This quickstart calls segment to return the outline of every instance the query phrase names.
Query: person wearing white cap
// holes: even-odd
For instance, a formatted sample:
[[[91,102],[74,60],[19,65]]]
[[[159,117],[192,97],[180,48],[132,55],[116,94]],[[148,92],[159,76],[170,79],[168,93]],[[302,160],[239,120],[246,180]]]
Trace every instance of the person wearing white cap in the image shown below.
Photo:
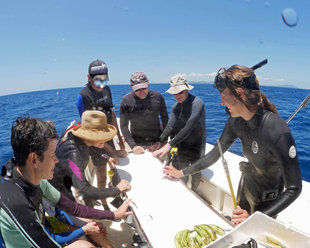
[[[186,167],[191,163],[193,163],[203,156],[205,152],[206,135],[205,126],[205,105],[201,99],[187,92],[195,87],[189,85],[184,75],[176,75],[171,78],[170,87],[166,92],[172,94],[177,101],[172,108],[168,123],[160,137],[162,142],[170,136],[170,141],[160,149],[153,152],[153,155],[161,157],[170,151],[171,148],[176,147],[178,148],[177,156],[172,165],[179,170]],[[191,188],[196,192],[200,182],[201,172],[192,175],[192,183]],[[183,177],[182,179],[186,184],[189,177]]]

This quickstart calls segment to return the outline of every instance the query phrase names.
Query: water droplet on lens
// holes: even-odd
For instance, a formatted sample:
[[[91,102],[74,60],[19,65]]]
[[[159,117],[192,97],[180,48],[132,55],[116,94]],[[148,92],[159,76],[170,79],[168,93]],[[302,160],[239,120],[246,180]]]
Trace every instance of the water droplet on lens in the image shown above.
[[[269,8],[271,6],[270,2],[266,1],[264,4],[265,7]]]
[[[285,24],[289,26],[289,27],[293,27],[297,25],[298,19],[297,13],[295,12],[296,11],[290,8],[287,8],[282,11],[282,18]]]

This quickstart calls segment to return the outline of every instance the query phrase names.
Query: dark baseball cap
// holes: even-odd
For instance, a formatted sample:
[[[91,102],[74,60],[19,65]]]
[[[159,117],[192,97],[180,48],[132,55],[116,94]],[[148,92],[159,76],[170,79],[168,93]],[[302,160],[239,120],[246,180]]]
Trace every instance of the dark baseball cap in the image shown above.
[[[142,72],[137,72],[133,74],[132,73],[130,80],[130,85],[133,91],[135,91],[142,88],[147,88],[149,84],[149,80],[146,75]]]
[[[109,80],[108,75],[108,69],[106,63],[103,61],[98,59],[90,63],[89,67],[88,72],[91,77],[93,77],[97,75],[104,75],[106,80]]]

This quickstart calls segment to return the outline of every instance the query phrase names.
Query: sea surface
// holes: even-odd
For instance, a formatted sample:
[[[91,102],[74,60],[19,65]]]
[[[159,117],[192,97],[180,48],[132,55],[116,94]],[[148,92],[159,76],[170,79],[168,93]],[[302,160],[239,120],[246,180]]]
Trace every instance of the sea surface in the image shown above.
[[[78,94],[82,87],[77,88],[70,88],[31,92],[2,96],[0,96],[0,102],[1,106],[0,113],[0,167],[12,156],[12,151],[10,145],[10,132],[12,124],[17,117],[23,115],[40,118],[53,121],[59,134],[63,132],[72,120],[81,121],[76,106],[76,99]],[[220,105],[220,96],[217,90],[210,84],[193,84],[194,88],[191,93],[201,98],[204,102],[206,106],[206,120],[207,142],[214,145],[219,137],[228,117],[225,112],[225,108]],[[307,108],[302,108],[294,118],[290,121],[289,126],[295,139],[302,173],[302,179],[310,182],[310,166],[309,162],[310,150],[310,106]],[[293,112],[298,108],[300,104],[310,92],[309,90],[294,88],[271,87],[261,86],[261,90],[266,94],[269,100],[275,104],[281,117],[286,120],[290,117]],[[127,85],[116,85],[110,84],[116,113],[118,116],[121,98],[132,89]],[[168,89],[169,84],[152,84],[149,88],[162,93],[166,101],[168,113],[175,102],[175,100],[173,96],[164,92]],[[237,141],[229,150],[242,156],[240,141]]]

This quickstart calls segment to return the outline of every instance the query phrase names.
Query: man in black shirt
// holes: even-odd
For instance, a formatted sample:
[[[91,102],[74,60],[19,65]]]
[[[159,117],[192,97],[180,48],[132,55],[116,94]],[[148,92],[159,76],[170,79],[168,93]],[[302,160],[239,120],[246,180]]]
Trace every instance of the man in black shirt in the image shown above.
[[[160,147],[160,135],[167,124],[168,120],[168,116],[164,99],[160,93],[149,89],[149,80],[143,72],[135,72],[130,79],[130,85],[133,91],[124,96],[121,102],[120,109],[120,127],[125,139],[131,148],[134,154],[140,154],[144,152],[144,147],[147,147],[147,150],[154,151]],[[129,127],[129,122],[130,124],[130,130]],[[161,119],[160,122],[159,115]]]

